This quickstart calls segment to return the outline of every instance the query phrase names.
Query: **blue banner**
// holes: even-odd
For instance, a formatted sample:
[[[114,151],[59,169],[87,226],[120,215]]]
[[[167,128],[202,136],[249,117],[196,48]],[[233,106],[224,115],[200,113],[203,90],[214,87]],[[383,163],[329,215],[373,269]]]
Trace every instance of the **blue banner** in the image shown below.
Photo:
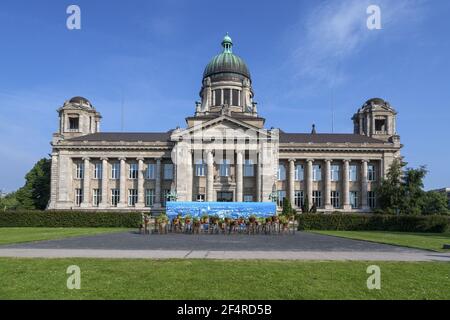
[[[262,218],[270,217],[276,215],[276,204],[273,202],[166,202],[166,212],[170,219],[179,215],[182,217],[189,215],[193,218],[200,218],[205,215],[212,216],[217,216],[220,218],[231,218],[233,219],[244,218],[248,219],[250,216],[254,216]]]

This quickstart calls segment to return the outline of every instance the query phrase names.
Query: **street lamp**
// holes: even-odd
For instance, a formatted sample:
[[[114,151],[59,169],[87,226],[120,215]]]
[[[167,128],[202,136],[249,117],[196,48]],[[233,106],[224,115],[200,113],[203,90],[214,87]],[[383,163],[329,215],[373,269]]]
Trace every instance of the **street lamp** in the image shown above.
[[[169,202],[176,201],[178,197],[177,196],[175,185],[173,182],[171,186],[170,192],[166,195],[167,199]]]
[[[276,185],[274,182],[271,194],[269,195],[269,199],[273,202],[277,202],[279,197],[278,194]]]

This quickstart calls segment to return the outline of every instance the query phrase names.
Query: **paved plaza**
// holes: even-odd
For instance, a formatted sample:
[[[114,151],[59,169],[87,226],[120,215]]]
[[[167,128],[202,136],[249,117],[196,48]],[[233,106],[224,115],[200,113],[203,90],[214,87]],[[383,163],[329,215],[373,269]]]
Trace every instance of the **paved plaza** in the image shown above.
[[[437,253],[428,251],[329,236],[303,232],[286,235],[192,235],[178,234],[156,235],[142,235],[132,231],[70,238],[0,246],[0,257],[31,257],[54,258],[141,258],[164,259],[170,258],[185,259],[205,258],[210,259],[270,259],[293,260],[367,260],[406,261],[450,261],[450,253]]]

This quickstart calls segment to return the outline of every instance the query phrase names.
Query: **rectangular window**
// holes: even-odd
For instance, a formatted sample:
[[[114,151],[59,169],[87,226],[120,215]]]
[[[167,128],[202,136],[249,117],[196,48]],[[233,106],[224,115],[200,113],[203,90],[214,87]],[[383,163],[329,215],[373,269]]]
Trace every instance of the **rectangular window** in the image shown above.
[[[278,200],[277,198],[278,203],[278,207],[282,207],[283,205],[283,201],[286,196],[286,191],[278,191]]]
[[[132,163],[130,164],[129,175],[129,179],[137,179],[138,177],[138,164],[136,163]]]
[[[136,189],[129,189],[128,196],[128,206],[135,206],[138,200],[138,190]]]
[[[367,170],[368,168],[367,177],[368,181],[372,181],[370,182],[376,181],[376,172],[375,165],[368,165]]]
[[[196,198],[196,201],[199,202],[205,202],[205,194],[198,194]]]
[[[373,191],[368,191],[367,194],[368,206],[372,209],[376,208],[376,201],[375,192]]]
[[[120,190],[118,189],[111,189],[111,204],[113,207],[117,207],[117,206],[120,201]]]
[[[164,179],[167,180],[172,180],[173,178],[173,164],[164,164]]]
[[[102,179],[102,163],[95,163],[94,166],[94,179],[98,179],[96,180]]]
[[[93,202],[92,200],[93,206],[99,207],[98,206],[100,205],[101,201],[101,189],[93,189]]]
[[[232,92],[232,105],[235,106],[240,106],[239,99],[239,90],[235,89],[233,89]]]
[[[76,189],[75,190],[75,205],[77,206],[81,206],[81,204],[83,201],[83,190],[79,188],[78,188]]]
[[[219,167],[219,173],[221,177],[228,177],[230,174],[230,164],[229,160],[223,160]]]
[[[155,178],[155,164],[151,163],[150,162],[147,166],[146,175],[146,179],[150,180],[154,180]]]
[[[359,196],[357,191],[351,191],[350,194],[350,204],[353,210],[354,209],[359,208]]]
[[[76,164],[76,179],[83,179],[84,177],[84,163],[80,162],[79,162],[77,163]]]
[[[302,190],[297,190],[299,191],[295,191],[294,196],[295,206],[299,207],[299,208],[303,206],[304,204],[304,191]]]
[[[154,206],[153,205],[155,201],[155,190],[153,189],[146,189],[145,192],[145,206],[148,207]]]
[[[253,202],[253,195],[244,195],[244,202]]]
[[[69,129],[72,130],[78,130],[79,128],[79,118],[77,117],[70,117],[69,120]]]
[[[321,191],[318,191],[316,190],[312,192],[313,204],[318,208],[322,207],[322,200]]]
[[[355,165],[350,165],[349,168],[349,181],[353,182],[357,181],[357,166]]]
[[[278,180],[281,181],[285,181],[286,179],[286,169],[284,165],[280,164],[278,167]]]
[[[340,166],[338,165],[331,165],[330,170],[331,170],[330,175],[331,181],[335,181],[333,182],[339,181],[340,171]]]
[[[313,165],[313,181],[320,181],[322,180],[321,169],[321,165]]]
[[[218,90],[214,90],[214,96],[215,102],[215,106],[219,106],[222,105],[221,98],[221,91],[220,89]]]
[[[248,159],[246,159],[244,165],[244,177],[253,177],[254,175],[254,165],[252,160]]]
[[[231,90],[229,89],[223,89],[224,100],[224,104],[226,104],[230,106],[231,104]]]
[[[296,165],[295,170],[295,181],[303,181],[304,179],[304,166],[302,165]]]
[[[120,163],[116,162],[115,162],[111,164],[111,179],[119,179],[120,177]]]
[[[195,170],[195,171],[197,177],[201,177],[205,176],[206,168],[206,166],[203,160],[201,159],[196,161]]]
[[[339,191],[331,191],[331,203],[334,209],[335,208],[340,208],[340,195]]]

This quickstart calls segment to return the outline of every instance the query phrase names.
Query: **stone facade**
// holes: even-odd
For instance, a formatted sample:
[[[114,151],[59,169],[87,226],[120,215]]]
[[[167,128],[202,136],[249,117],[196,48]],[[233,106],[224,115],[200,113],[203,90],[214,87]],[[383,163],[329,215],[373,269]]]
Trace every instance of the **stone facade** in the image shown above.
[[[164,132],[132,133],[100,133],[100,115],[87,99],[80,97],[71,98],[59,109],[60,129],[53,137],[51,195],[48,210],[128,210],[160,212],[168,199],[180,201],[276,201],[281,205],[283,198],[287,196],[294,208],[300,208],[306,197],[311,205],[315,204],[319,211],[371,212],[376,206],[375,188],[385,175],[392,161],[400,156],[400,139],[396,132],[396,111],[384,100],[377,98],[368,100],[353,116],[354,130],[353,134],[319,134],[314,130],[310,133],[287,133],[279,129],[264,129],[265,119],[259,116],[249,71],[242,59],[232,54],[232,40],[227,35],[222,44],[225,50],[215,57],[206,67],[200,93],[201,101],[196,103],[194,116],[186,118],[186,127]]]

